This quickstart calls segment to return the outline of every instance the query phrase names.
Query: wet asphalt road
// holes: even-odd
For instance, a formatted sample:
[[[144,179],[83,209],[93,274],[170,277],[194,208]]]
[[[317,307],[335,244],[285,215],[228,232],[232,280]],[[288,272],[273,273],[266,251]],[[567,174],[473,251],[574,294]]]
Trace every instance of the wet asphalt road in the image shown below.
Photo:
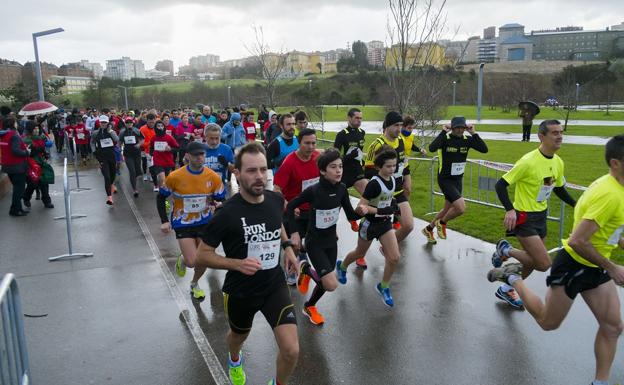
[[[593,341],[596,329],[594,318],[580,298],[559,330],[546,333],[538,327],[528,313],[511,309],[493,296],[497,286],[485,280],[493,245],[449,231],[449,239],[430,248],[419,231],[424,223],[416,219],[416,230],[402,246],[403,258],[391,284],[396,307],[387,308],[373,289],[382,276],[383,259],[375,242],[368,255],[369,270],[364,271],[350,267],[347,284],[324,296],[317,306],[327,322],[321,327],[310,324],[300,311],[304,299],[294,290],[290,292],[298,310],[301,353],[292,384],[588,384],[594,377]],[[208,360],[204,359],[190,330],[198,324],[214,352],[224,373],[227,354],[224,339],[227,328],[220,289],[225,272],[209,271],[201,283],[208,295],[202,304],[192,303],[187,291],[191,270],[183,279],[175,276],[176,288],[183,293],[183,307],[176,300],[145,237],[123,193],[117,194],[115,208],[106,207],[101,175],[94,169],[82,172],[81,185],[94,189],[72,195],[73,212],[89,215],[73,222],[75,251],[95,252],[94,258],[49,263],[47,257],[67,252],[64,223],[51,218],[63,214],[60,178],[53,187],[55,210],[45,210],[33,199],[33,211],[27,218],[0,217],[3,233],[0,254],[0,273],[17,273],[25,313],[48,316],[24,319],[34,384],[214,384]],[[270,329],[260,313],[244,349],[249,384],[266,384],[274,374],[276,346]],[[133,199],[171,273],[178,249],[174,236],[161,234],[150,184],[141,182],[141,198]],[[342,219],[338,255],[343,255],[353,247],[356,236]],[[624,383],[624,343],[621,338],[610,381]],[[534,273],[526,283],[540,294],[545,293],[545,273]],[[0,212],[8,212],[9,196],[0,200]],[[187,325],[180,311],[187,307],[192,326]],[[127,173],[122,174],[122,188],[128,188]]]

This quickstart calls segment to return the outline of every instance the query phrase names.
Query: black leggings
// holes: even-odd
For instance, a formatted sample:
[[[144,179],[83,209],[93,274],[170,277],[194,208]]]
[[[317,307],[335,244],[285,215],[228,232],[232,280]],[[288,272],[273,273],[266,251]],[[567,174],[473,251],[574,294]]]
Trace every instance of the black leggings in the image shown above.
[[[523,140],[528,141],[530,140],[530,137],[532,125],[524,125],[522,126],[523,130]]]
[[[104,160],[99,162],[100,164],[101,172],[104,178],[104,183],[107,196],[111,196],[111,187],[114,182],[116,174],[116,162],[113,158],[112,160]]]
[[[44,204],[48,204],[51,203],[51,198],[49,194],[49,183],[44,183],[40,181],[37,183],[33,183],[28,180],[26,189],[24,193],[23,200],[27,202],[31,200],[33,192],[37,189],[41,191],[41,199]]]
[[[27,177],[25,172],[21,173],[9,173],[8,176],[13,186],[12,197],[12,201],[10,209],[10,213],[15,213],[23,210],[21,202],[24,193],[26,188],[27,181]]]
[[[136,180],[137,176],[141,175],[141,159],[140,155],[136,156],[125,156],[125,163],[129,173],[130,182],[134,191],[136,191]]]
[[[90,151],[90,144],[77,144],[78,151],[80,154],[83,160],[86,160]]]

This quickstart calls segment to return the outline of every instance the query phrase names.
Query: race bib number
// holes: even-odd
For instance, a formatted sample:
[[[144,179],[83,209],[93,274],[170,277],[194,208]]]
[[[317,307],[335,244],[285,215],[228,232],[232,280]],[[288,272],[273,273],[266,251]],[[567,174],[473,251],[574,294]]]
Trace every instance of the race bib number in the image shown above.
[[[318,183],[319,181],[319,177],[315,177],[317,178],[314,178],[302,181],[302,191],[311,186]]]
[[[624,232],[624,224],[617,229],[615,231],[610,237],[607,241],[607,244],[614,246],[617,245]]]
[[[201,143],[204,141],[200,138],[195,138],[194,141],[200,143]]]
[[[398,178],[402,176],[405,166],[403,162],[402,162],[398,164],[397,169],[397,171],[392,175],[396,178]]]
[[[188,197],[183,199],[184,207],[184,211],[187,213],[199,213],[204,211],[207,205],[206,201],[206,197]]]
[[[553,185],[542,185],[538,194],[537,198],[537,202],[542,202],[548,200],[555,186]]]
[[[165,141],[155,141],[154,143],[154,147],[155,151],[159,151],[161,152],[165,151],[165,150],[167,146],[167,142]]]
[[[326,229],[336,224],[338,220],[339,216],[340,209],[339,207],[327,210],[316,210],[316,227],[319,229]]]
[[[390,206],[392,201],[391,200],[387,200],[378,202],[377,207],[377,209],[382,209]],[[388,217],[388,215],[381,215],[377,214],[374,216],[379,217]]]
[[[451,175],[454,176],[460,175],[464,174],[466,163],[467,162],[459,162],[457,163],[452,163],[451,166]]]
[[[124,143],[130,145],[132,145],[136,144],[136,137],[134,136],[125,136],[124,139]]]
[[[112,147],[114,144],[112,138],[106,138],[100,140],[100,144],[102,148]]]
[[[83,133],[77,133],[77,138],[82,140],[83,139],[85,138],[85,134]]]
[[[250,134],[256,134],[256,130],[255,127],[253,127],[249,126],[247,129],[247,133]]]
[[[266,270],[274,268],[279,264],[280,247],[281,240],[277,239],[276,240],[261,242],[251,242],[248,244],[247,257],[250,258],[254,258],[260,261],[262,265],[262,270]]]

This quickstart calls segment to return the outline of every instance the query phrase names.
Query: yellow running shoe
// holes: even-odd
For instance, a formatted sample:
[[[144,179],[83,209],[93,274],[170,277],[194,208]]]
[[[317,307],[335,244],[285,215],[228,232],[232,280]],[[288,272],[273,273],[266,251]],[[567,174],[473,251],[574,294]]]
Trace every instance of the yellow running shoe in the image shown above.
[[[184,277],[186,272],[186,267],[183,260],[182,253],[180,253],[176,261],[175,268],[176,268],[176,272],[179,277]]]
[[[246,381],[246,375],[244,371],[243,364],[242,353],[239,353],[239,363],[235,364],[233,363],[228,354],[228,360],[229,378],[233,385],[245,385]]]
[[[427,242],[430,244],[436,244],[437,242],[434,236],[433,231],[434,230],[430,230],[426,227],[422,229],[422,234],[427,238]]]
[[[196,285],[191,285],[191,293],[194,299],[198,300],[200,301],[205,299],[205,292],[200,288],[198,284],[194,284]]]
[[[439,221],[438,219],[435,224],[436,224],[437,233],[439,238],[441,239],[445,239],[447,238],[446,231],[446,224],[441,223],[440,219]]]

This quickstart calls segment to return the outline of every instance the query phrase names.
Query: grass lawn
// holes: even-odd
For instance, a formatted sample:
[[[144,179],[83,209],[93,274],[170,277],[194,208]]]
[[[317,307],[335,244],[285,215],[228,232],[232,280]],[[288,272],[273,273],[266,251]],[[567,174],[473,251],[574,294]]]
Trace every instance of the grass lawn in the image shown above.
[[[570,114],[570,120],[624,120],[624,111],[614,111],[607,115],[602,111],[572,111]],[[495,110],[490,110],[488,106],[483,106],[481,110],[481,119],[519,119],[517,113],[517,109],[513,109],[509,112],[503,112],[499,107]],[[456,115],[462,115],[469,119],[476,119],[476,106],[451,106],[447,107],[446,116],[449,118]],[[544,119],[556,119],[563,120],[565,117],[565,111],[561,109],[553,110],[552,108],[542,107],[540,114],[535,118]]]
[[[567,180],[571,183],[586,186],[608,171],[604,162],[602,146],[564,144],[559,154],[565,162]],[[464,215],[450,222],[449,228],[493,243],[504,235],[502,221],[504,214],[503,210],[474,203],[467,202],[467,210]],[[428,221],[433,217],[426,214],[431,212],[431,179],[430,162],[411,161],[412,191],[410,202],[414,216]],[[525,153],[536,148],[536,143],[500,141],[487,140],[489,151],[486,155],[472,150],[469,157],[507,163],[513,163]],[[479,198],[477,190],[478,170],[473,164],[471,184],[470,166],[467,166],[464,182],[464,197]],[[549,249],[558,246],[559,223],[549,220],[547,243]],[[565,206],[564,237],[568,237],[573,221],[573,209]],[[496,193],[492,191],[480,193],[480,199],[492,203],[499,204]],[[551,200],[551,215],[558,216],[560,208],[559,201],[556,197]],[[481,169],[481,174],[497,179],[503,174],[497,171]],[[434,212],[443,206],[443,196],[434,196]],[[618,263],[624,264],[624,250],[617,249],[614,255]],[[569,190],[572,196],[578,199],[582,191]],[[366,147],[374,139],[375,135],[366,135]],[[333,140],[335,133],[325,133],[324,139]],[[510,241],[516,246],[520,246],[513,237]],[[330,143],[322,143],[319,147],[328,147]],[[435,190],[439,191],[436,181]],[[415,231],[421,231],[418,227]]]
[[[610,137],[624,133],[624,126],[575,126],[569,125],[564,135],[573,135],[596,136]],[[491,125],[481,124],[477,126],[478,131],[489,132],[521,133],[523,129],[518,125]],[[538,125],[534,124],[532,131],[534,139],[536,139]]]

